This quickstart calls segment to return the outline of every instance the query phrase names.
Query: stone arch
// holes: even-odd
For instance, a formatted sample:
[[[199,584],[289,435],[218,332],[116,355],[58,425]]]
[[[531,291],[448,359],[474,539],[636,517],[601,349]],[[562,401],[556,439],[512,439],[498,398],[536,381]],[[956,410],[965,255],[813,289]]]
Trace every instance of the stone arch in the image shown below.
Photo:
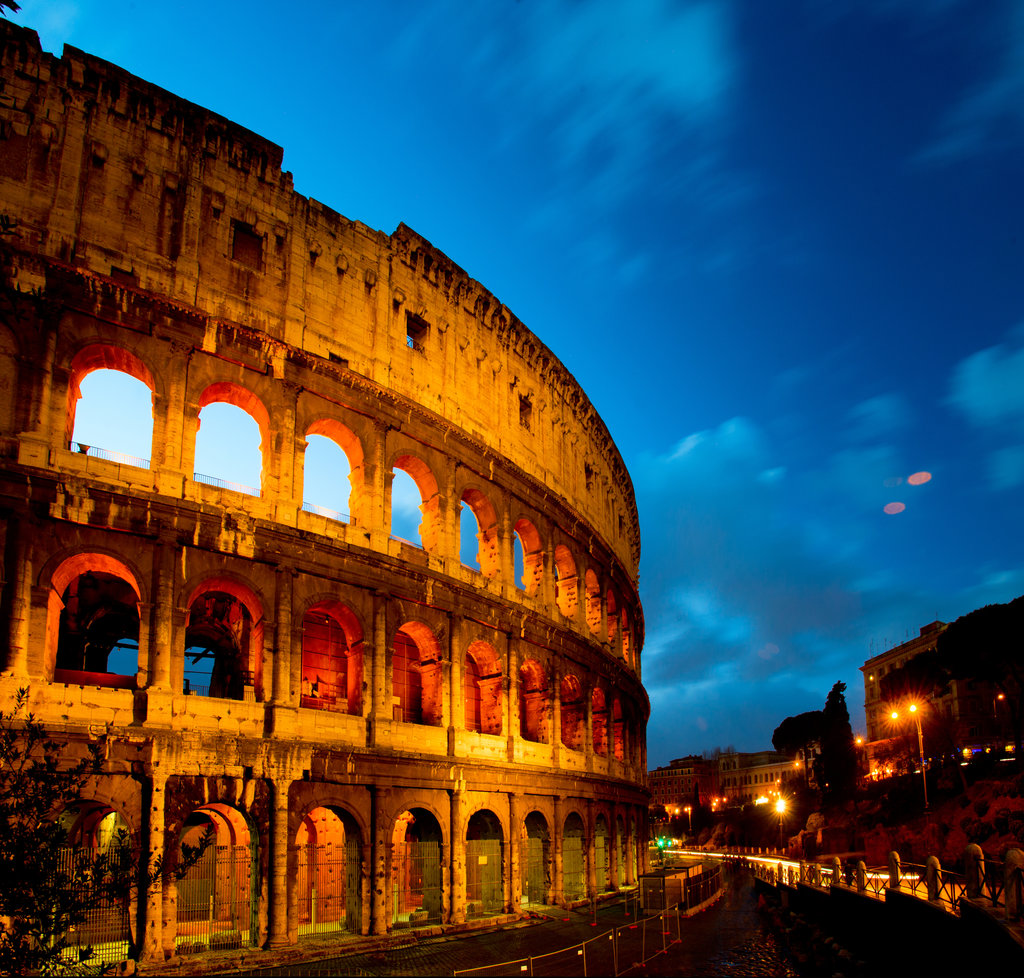
[[[521,549],[522,557],[522,578],[515,583],[530,596],[537,594],[543,579],[543,544],[536,526],[528,518],[522,517],[514,524],[515,546]]]
[[[570,673],[562,676],[559,692],[561,739],[563,745],[572,750],[579,751],[584,749],[585,727],[583,688],[578,677]]]
[[[612,732],[613,754],[617,760],[625,760],[625,725],[620,697],[615,696],[612,705]]]
[[[259,942],[258,911],[260,874],[255,871],[259,858],[259,834],[243,813],[232,806],[219,802],[212,802],[196,807],[185,819],[172,860],[176,865],[184,846],[197,846],[208,835],[211,842],[197,861],[176,884],[176,933],[174,937],[178,953],[251,946]]]
[[[556,603],[559,610],[564,617],[571,618],[576,614],[578,598],[578,581],[576,563],[568,547],[563,544],[555,546],[554,555],[556,586]]]
[[[504,860],[503,855],[505,836],[501,820],[491,809],[479,808],[468,818],[465,840],[466,890],[466,918],[494,915],[501,912],[505,907],[504,890]]]
[[[254,392],[239,384],[228,381],[219,381],[209,384],[202,392],[198,401],[196,423],[196,437],[199,432],[199,412],[208,405],[215,403],[227,403],[242,410],[255,421],[260,433],[260,443],[259,447],[261,468],[260,491],[261,496],[266,488],[269,471],[269,461],[268,454],[271,445],[269,413],[263,402]]]
[[[519,670],[519,733],[522,739],[538,743],[549,743],[550,718],[551,710],[549,678],[546,671],[536,659],[529,658],[522,663]]]
[[[477,535],[478,540],[477,559],[481,574],[487,578],[495,577],[500,571],[500,559],[498,543],[498,520],[494,507],[485,493],[478,488],[470,486],[463,491],[460,502],[470,509],[475,518],[478,530]]]
[[[203,696],[202,687],[207,686],[205,695],[233,699],[262,699],[262,683],[264,624],[262,601],[249,586],[229,575],[207,577],[192,589],[186,602],[187,618],[182,666],[182,690]],[[191,676],[186,660],[192,658]],[[204,684],[203,677],[209,675],[209,682]]]
[[[358,933],[362,931],[362,879],[365,872],[362,856],[362,837],[359,822],[345,807],[337,805],[316,805],[304,813],[294,837],[294,892],[298,935],[331,933],[343,930]]]
[[[587,568],[584,577],[586,600],[586,621],[591,634],[596,635],[600,633],[602,610],[600,588],[597,576],[592,568]]]
[[[307,451],[310,436],[319,436],[329,439],[342,451],[349,464],[349,488],[346,505],[351,522],[366,526],[367,522],[365,510],[367,491],[365,484],[364,453],[361,441],[353,431],[339,420],[332,418],[320,418],[312,422],[306,430],[305,443]],[[304,508],[317,501],[307,499],[308,487],[304,454],[303,458],[302,495]]]
[[[573,810],[568,813],[561,828],[563,865],[562,897],[565,902],[570,903],[584,899],[587,893],[586,880],[586,830],[585,823],[579,812]]]
[[[609,588],[606,592],[605,600],[605,604],[607,616],[607,640],[614,646],[618,633],[619,622],[616,597],[613,589]]]
[[[441,651],[433,632],[425,623],[409,620],[396,631],[392,645],[392,686],[394,701],[394,718],[403,722],[439,726],[443,716],[443,687],[441,669]]]
[[[153,373],[145,362],[130,350],[110,343],[98,342],[83,347],[72,358],[69,371],[67,408],[65,414],[65,445],[70,445],[73,436],[78,402],[81,397],[81,383],[91,372],[106,369],[126,374],[144,383],[155,396],[156,384]]]
[[[443,876],[442,868],[443,836],[442,823],[435,813],[425,807],[410,807],[397,814],[393,824],[391,854],[391,892],[393,896],[393,911],[392,924],[396,927],[414,927],[440,923],[442,918]]]
[[[440,540],[440,499],[436,477],[429,466],[423,459],[411,454],[399,454],[393,459],[392,470],[401,470],[411,477],[420,493],[422,518],[419,530],[423,549],[429,552],[437,552]],[[388,510],[390,513],[390,483],[388,487],[389,503]]]
[[[609,718],[606,698],[604,692],[600,687],[595,685],[591,695],[592,737],[594,754],[601,756],[607,756],[608,752],[609,732]]]
[[[357,715],[362,714],[363,632],[359,620],[347,605],[335,599],[320,600],[308,608],[302,618],[301,687],[300,706]]]
[[[502,664],[500,656],[491,644],[482,640],[475,640],[467,648],[463,672],[465,711],[465,725],[467,730],[494,735],[502,734]]]
[[[49,574],[44,677],[64,682],[80,682],[95,685],[134,688],[140,664],[140,644],[142,628],[140,576],[120,558],[100,551],[84,551],[66,557]],[[124,643],[117,647],[127,650],[132,642],[135,647],[135,669],[128,672],[110,673],[107,668],[113,647],[111,641]],[[128,669],[129,651],[122,658]]]
[[[622,648],[623,658],[630,667],[635,669],[635,664],[633,652],[632,634],[630,624],[629,614],[627,609],[624,605],[621,610],[620,616],[622,640]]]

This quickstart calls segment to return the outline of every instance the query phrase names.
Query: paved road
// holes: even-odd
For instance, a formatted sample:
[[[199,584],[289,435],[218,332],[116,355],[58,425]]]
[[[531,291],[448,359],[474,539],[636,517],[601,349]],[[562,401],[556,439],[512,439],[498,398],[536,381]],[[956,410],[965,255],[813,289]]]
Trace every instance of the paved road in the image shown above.
[[[795,976],[798,972],[758,912],[751,879],[744,873],[725,879],[723,897],[708,910],[670,925],[670,934],[663,936],[661,926],[649,920],[645,926],[625,916],[622,904],[601,908],[595,918],[582,914],[569,914],[551,908],[534,924],[482,934],[464,934],[423,940],[406,946],[283,967],[232,973],[270,978],[277,976],[351,975],[355,976],[426,975],[450,975],[457,969],[474,968],[534,956],[534,975],[583,975],[583,961],[580,944],[619,928],[619,974],[678,976]],[[587,946],[587,975],[613,975],[612,943],[607,936]],[[480,975],[521,974],[518,964],[508,969],[489,969]],[[668,953],[651,956],[665,942]],[[647,965],[630,967],[646,955]]]

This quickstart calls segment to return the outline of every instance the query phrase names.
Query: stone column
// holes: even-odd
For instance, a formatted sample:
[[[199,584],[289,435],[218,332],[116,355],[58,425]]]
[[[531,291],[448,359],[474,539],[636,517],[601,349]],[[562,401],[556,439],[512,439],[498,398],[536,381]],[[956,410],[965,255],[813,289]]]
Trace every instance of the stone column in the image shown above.
[[[460,786],[450,790],[450,816],[449,833],[451,856],[451,882],[450,923],[464,923],[466,910],[465,830],[463,824],[464,792]]]
[[[13,547],[15,551],[15,570],[12,591],[8,637],[8,652],[4,670],[17,679],[27,677],[28,663],[29,624],[31,615],[33,569],[31,555],[31,530],[29,526],[11,521],[8,525],[8,533],[13,535]]]
[[[586,799],[586,835],[584,847],[586,862],[587,895],[591,900],[596,899],[598,892],[596,857],[596,822],[595,807],[592,800]]]
[[[390,490],[393,473],[386,465],[386,446],[388,427],[384,422],[374,421],[370,441],[366,447],[365,458],[365,491],[367,499],[364,509],[364,516],[370,536],[370,546],[374,549],[386,553],[391,529],[391,495]]]
[[[388,933],[387,870],[387,851],[391,843],[391,827],[387,824],[388,818],[389,793],[387,789],[371,787],[371,821],[373,836],[371,844],[373,852],[371,914],[372,933],[376,935],[384,935]]]
[[[371,747],[377,742],[377,725],[385,721],[390,721],[392,715],[388,663],[390,659],[387,648],[387,614],[389,595],[386,591],[378,590],[373,595],[373,631],[371,655],[367,656],[364,645],[364,667],[368,658],[371,664],[370,673],[366,684],[371,693],[370,697],[364,697],[364,714],[371,719],[372,738]]]
[[[274,650],[272,702],[277,705],[294,705],[290,687],[291,659],[292,655],[293,571],[291,567],[286,565],[277,567],[275,596],[276,646]]]
[[[551,727],[553,766],[557,769],[560,765],[560,759],[563,748],[561,737],[560,670],[556,661],[551,667],[551,683],[550,698],[552,722]]]
[[[524,809],[525,801],[521,793],[517,792],[508,793],[510,817],[509,822],[509,835],[508,886],[506,890],[508,897],[508,912],[518,912],[522,905],[522,840],[525,829],[524,822]]]
[[[612,889],[618,891],[620,880],[620,849],[621,841],[618,829],[617,807],[613,805],[610,812],[610,820],[608,842],[610,850],[608,863],[609,867],[609,882]]]
[[[154,873],[150,880],[150,873],[163,863],[165,856],[164,846],[165,836],[165,796],[166,774],[155,765],[148,773],[148,782],[145,793],[146,803],[144,823],[145,841],[141,856],[143,863],[140,874],[142,890],[139,896],[140,909],[142,913],[142,925],[137,932],[140,963],[162,963],[164,959],[162,930],[163,916],[163,873]]]
[[[584,726],[584,755],[586,770],[592,771],[594,764],[593,719],[593,688],[584,688],[583,692]]]
[[[272,812],[271,810],[270,892],[268,950],[289,946],[288,925],[288,862],[289,834],[288,827],[289,805],[288,793],[290,784],[288,778],[275,778],[271,784]]]
[[[503,731],[507,738],[507,757],[510,762],[515,760],[515,738],[518,731],[518,668],[516,651],[508,633],[502,633],[504,649],[500,651],[504,664],[503,688],[504,696]]]
[[[466,646],[464,619],[460,616],[451,615],[451,665],[449,681],[450,713],[450,729],[454,738],[455,732],[465,730],[465,704],[464,673]]]
[[[551,899],[558,904],[564,906],[566,902],[564,891],[563,852],[564,816],[561,795],[555,795],[553,799],[553,815],[555,824],[551,827],[552,855],[553,864],[552,871],[552,894]]]

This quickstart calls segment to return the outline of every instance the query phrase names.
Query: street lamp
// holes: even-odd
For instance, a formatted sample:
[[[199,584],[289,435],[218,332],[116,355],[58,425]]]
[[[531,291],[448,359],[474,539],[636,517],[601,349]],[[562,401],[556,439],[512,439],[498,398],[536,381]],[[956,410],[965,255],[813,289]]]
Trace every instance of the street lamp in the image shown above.
[[[689,828],[689,832],[692,836],[692,806],[685,806],[684,811],[688,814]]]
[[[783,820],[787,806],[786,798],[779,797],[775,804],[775,809],[779,817],[779,827],[780,851],[784,848],[783,831]]]
[[[916,725],[918,736],[924,794],[924,806],[926,812],[929,808],[927,789],[926,766],[925,756],[923,744],[923,735],[918,709],[916,704],[912,703],[909,707],[909,712],[913,715]],[[899,712],[893,711],[891,716],[894,721],[899,720]]]

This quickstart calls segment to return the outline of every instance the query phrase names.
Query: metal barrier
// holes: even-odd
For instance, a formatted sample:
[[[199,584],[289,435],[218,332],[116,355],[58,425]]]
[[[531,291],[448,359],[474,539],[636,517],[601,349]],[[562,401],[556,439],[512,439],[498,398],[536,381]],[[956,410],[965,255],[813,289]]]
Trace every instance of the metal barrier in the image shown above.
[[[72,441],[69,446],[71,451],[91,457],[102,459],[139,468],[149,469],[151,464],[149,459],[138,457],[79,443]]]
[[[259,497],[261,494],[259,489],[218,478],[195,472],[193,476],[193,481],[198,483],[215,487],[222,488],[252,496]]]
[[[120,866],[130,855],[130,848],[110,847],[101,853],[100,849],[65,846],[59,850],[59,870],[86,899],[88,906],[84,920],[69,930],[66,936],[67,943],[61,957],[68,966],[79,963],[81,952],[91,947],[93,953],[88,965],[104,965],[122,960],[129,955],[129,921],[126,901],[117,899],[105,890],[101,881],[92,879],[92,874],[105,858],[107,866]]]
[[[311,514],[323,516],[338,522],[349,523],[349,514],[348,514],[316,504],[304,501],[302,505],[302,510]]]

